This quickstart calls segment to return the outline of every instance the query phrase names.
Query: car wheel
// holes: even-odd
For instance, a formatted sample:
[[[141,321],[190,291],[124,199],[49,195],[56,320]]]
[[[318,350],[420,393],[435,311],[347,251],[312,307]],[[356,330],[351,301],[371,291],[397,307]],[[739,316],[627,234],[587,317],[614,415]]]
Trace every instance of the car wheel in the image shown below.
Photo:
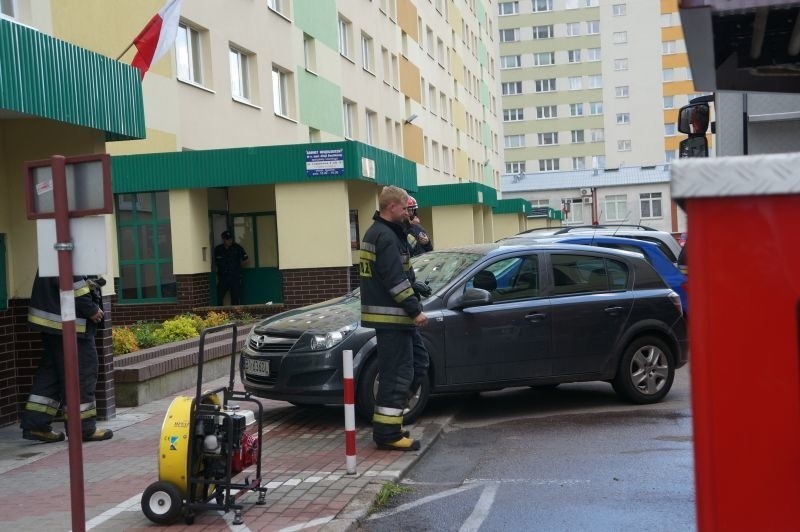
[[[647,404],[659,402],[667,395],[673,383],[675,366],[673,353],[663,341],[655,337],[647,336],[634,340],[627,348],[621,360],[617,374],[612,384],[616,393],[628,401],[638,404]]]
[[[374,410],[379,382],[378,364],[377,356],[373,356],[362,371],[357,384],[356,401],[355,409],[358,416],[365,421],[371,421]],[[430,381],[425,380],[409,401],[409,405],[404,411],[404,424],[411,424],[420,416],[427,404],[430,394]]]

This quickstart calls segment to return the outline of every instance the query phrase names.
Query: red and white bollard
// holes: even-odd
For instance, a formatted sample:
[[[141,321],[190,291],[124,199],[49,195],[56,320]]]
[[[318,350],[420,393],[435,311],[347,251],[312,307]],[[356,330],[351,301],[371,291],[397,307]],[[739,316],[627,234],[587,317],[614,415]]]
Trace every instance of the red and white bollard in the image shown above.
[[[343,371],[344,393],[345,426],[346,454],[346,464],[347,474],[356,474],[356,440],[355,423],[354,400],[353,358],[352,350],[343,350]]]

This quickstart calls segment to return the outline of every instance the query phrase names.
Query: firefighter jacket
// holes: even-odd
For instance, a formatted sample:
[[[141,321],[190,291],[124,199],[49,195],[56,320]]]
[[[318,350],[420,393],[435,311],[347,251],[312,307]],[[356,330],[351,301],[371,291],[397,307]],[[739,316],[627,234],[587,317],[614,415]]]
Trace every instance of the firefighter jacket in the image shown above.
[[[413,257],[433,250],[433,246],[425,230],[421,225],[408,222],[406,223],[407,239],[412,258]],[[423,234],[428,240],[428,244],[423,244],[420,242],[420,238]]]
[[[28,322],[31,328],[48,334],[62,334],[62,321],[59,282],[58,277],[40,277],[38,271],[33,286],[29,307]],[[89,281],[82,277],[74,277],[73,287],[75,299],[75,324],[78,337],[93,337],[97,326],[89,318],[97,313],[101,299],[99,292],[99,287],[94,290]]]
[[[361,321],[364,326],[375,328],[408,329],[414,328],[414,318],[422,312],[421,304],[413,289],[407,273],[411,268],[409,251],[404,230],[401,225],[384,220],[377,211],[373,217],[374,223],[366,232],[361,244],[360,257]]]

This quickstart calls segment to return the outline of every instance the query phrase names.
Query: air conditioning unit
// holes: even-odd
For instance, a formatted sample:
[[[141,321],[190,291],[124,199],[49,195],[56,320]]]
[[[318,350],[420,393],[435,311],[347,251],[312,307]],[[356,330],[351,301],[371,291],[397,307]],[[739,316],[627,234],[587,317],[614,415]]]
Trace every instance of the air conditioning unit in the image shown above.
[[[582,203],[585,205],[591,205],[592,203],[592,197],[590,196],[584,196],[582,199]]]
[[[592,196],[592,189],[587,187],[588,188],[581,188],[580,191],[580,195],[585,198],[585,197],[590,196],[588,197]]]

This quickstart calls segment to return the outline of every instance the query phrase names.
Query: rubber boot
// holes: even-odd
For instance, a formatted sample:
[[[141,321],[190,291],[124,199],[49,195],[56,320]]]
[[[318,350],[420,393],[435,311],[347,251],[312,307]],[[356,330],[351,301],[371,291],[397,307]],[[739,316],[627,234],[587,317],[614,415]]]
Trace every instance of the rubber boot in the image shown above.
[[[94,432],[83,433],[82,438],[84,442],[110,440],[113,436],[113,431],[109,429],[96,429]]]
[[[52,430],[23,430],[23,439],[43,442],[48,443],[59,442],[65,440],[65,434],[62,432],[56,432]]]
[[[410,451],[416,451],[420,449],[420,442],[407,437],[403,437],[393,442],[382,444],[376,444],[378,449],[385,450]]]

